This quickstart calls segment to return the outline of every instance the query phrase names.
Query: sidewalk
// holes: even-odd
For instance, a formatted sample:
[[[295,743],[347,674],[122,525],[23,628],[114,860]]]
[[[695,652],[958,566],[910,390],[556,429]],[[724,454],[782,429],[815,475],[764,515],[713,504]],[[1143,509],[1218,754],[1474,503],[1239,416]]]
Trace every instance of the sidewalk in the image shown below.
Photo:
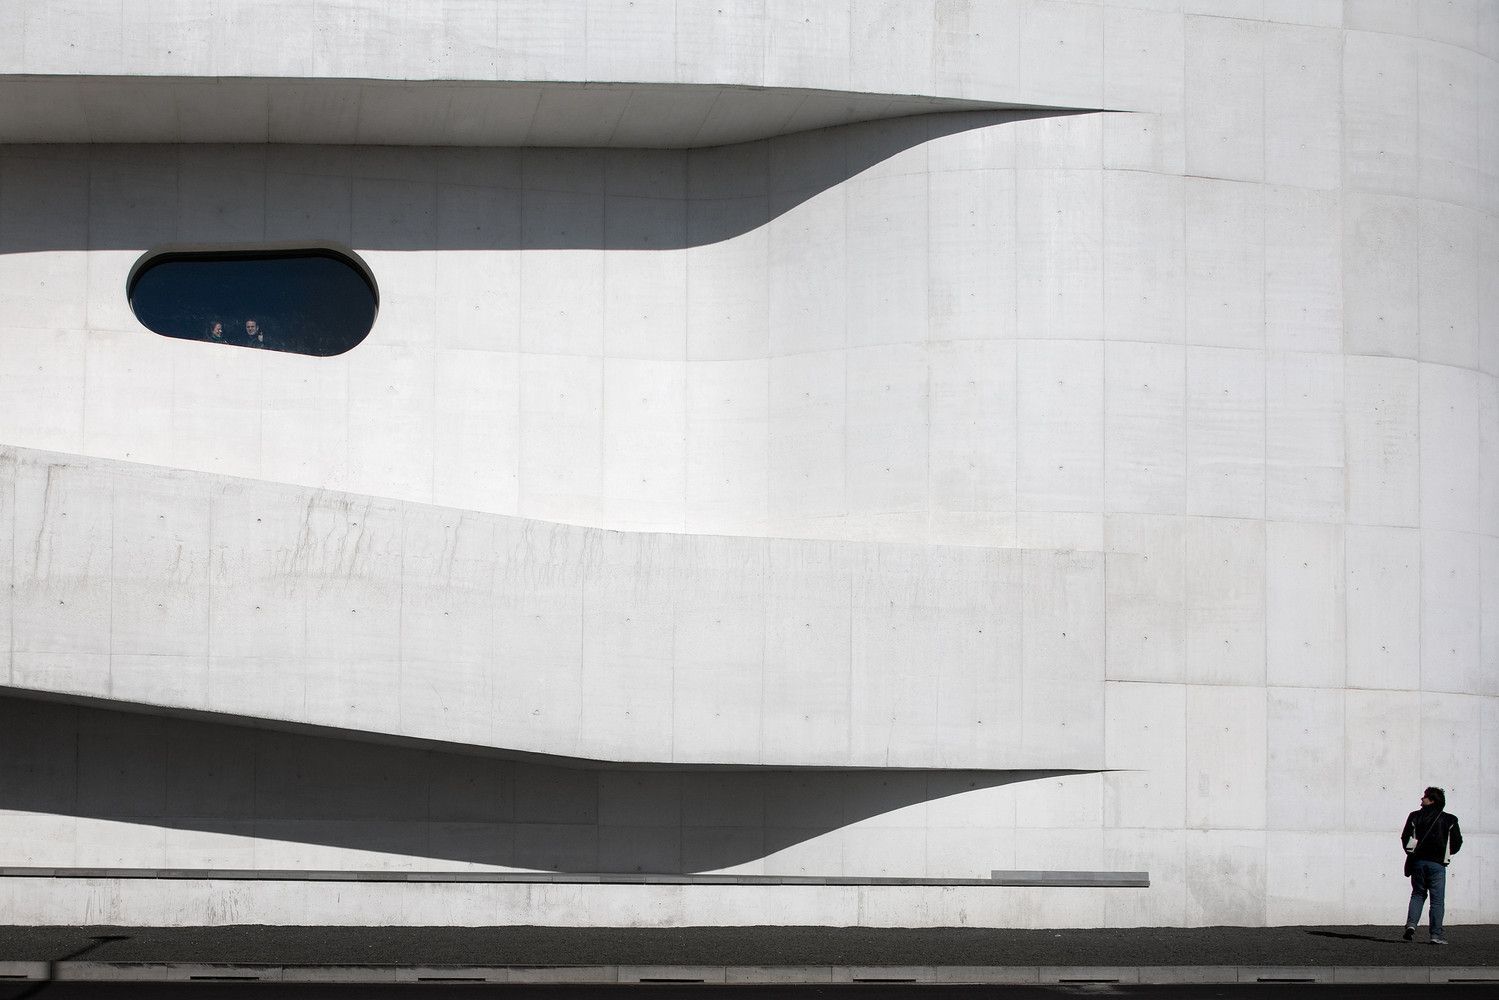
[[[1163,983],[1224,983],[1278,981],[1398,983],[1499,982],[1499,925],[1452,926],[1447,948],[1428,945],[1424,927],[1415,943],[1402,942],[1398,925],[1384,926],[1240,928],[1154,928],[1040,931],[975,928],[919,929],[780,927],[652,929],[508,927],[482,928],[407,928],[238,926],[182,928],[43,927],[0,926],[0,978],[43,980],[250,980],[295,982],[592,982],[692,981],[754,983],[905,982],[1041,983],[1076,982]]]

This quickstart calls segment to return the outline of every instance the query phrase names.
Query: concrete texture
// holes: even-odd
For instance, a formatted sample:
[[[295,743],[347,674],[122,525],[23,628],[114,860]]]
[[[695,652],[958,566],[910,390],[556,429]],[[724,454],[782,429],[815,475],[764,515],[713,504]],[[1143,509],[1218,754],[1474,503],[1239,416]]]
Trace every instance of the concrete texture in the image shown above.
[[[0,442],[3,446],[0,640],[10,688],[458,743],[653,763],[1100,770],[913,803],[843,826],[791,816],[805,871],[1151,870],[1151,889],[748,893],[610,886],[512,896],[336,895],[265,885],[216,904],[211,893],[5,880],[18,920],[82,921],[104,905],[119,923],[343,921],[352,906],[390,923],[579,920],[602,924],[799,923],[1062,926],[1376,922],[1404,905],[1393,833],[1425,783],[1444,785],[1469,841],[1452,868],[1449,924],[1496,919],[1499,707],[1499,271],[1497,5],[1075,3],[1071,1],[762,3],[461,3],[420,11],[353,0],[288,9],[224,0],[211,24],[166,3],[127,18],[116,3],[10,4],[0,16],[0,136],[23,137],[43,100],[64,143],[0,145]],[[130,264],[152,247],[333,240],[361,254],[381,287],[381,317],[361,348],[331,362],[164,339],[140,329],[122,296]],[[160,855],[172,828],[117,817],[122,801],[81,817],[51,806],[2,814],[0,864],[49,839],[128,867]],[[1113,113],[954,112],[849,124],[896,108],[879,96]],[[167,100],[86,110],[123,75]],[[276,841],[252,828],[209,846],[241,854]],[[420,867],[434,850],[397,840],[387,863]],[[642,793],[623,826],[648,828],[661,811]],[[718,855],[778,865],[737,840]]]

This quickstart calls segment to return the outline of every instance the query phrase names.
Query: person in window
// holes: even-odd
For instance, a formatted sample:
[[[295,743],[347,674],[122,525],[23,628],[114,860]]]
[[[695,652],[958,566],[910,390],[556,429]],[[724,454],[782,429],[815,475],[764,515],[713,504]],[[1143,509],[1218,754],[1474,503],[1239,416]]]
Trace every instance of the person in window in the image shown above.
[[[222,342],[224,339],[223,323],[219,321],[215,321],[211,324],[210,335],[210,339],[215,342]]]
[[[255,319],[251,318],[246,320],[245,324],[246,342],[249,346],[264,346],[264,334]]]

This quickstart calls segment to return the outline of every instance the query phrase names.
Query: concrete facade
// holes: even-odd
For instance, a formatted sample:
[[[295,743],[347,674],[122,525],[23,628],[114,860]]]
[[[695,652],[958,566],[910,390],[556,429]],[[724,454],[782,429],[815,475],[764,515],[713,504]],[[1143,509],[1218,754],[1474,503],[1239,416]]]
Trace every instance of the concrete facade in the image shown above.
[[[1150,870],[1150,889],[837,886],[557,886],[0,879],[0,923],[985,923],[1044,926],[1389,922],[1403,907],[1395,833],[1425,784],[1444,785],[1469,841],[1451,869],[1448,923],[1499,918],[1499,2],[1018,0],[338,2],[193,4],[26,0],[0,10],[0,517],[0,646],[6,768],[0,771],[0,867],[598,870],[974,878],[996,869]],[[345,356],[321,359],[155,337],[135,322],[124,293],[129,268],[148,250],[290,242],[352,247],[380,284],[381,312],[369,339]],[[299,755],[348,767],[348,795],[329,774],[288,779]]]

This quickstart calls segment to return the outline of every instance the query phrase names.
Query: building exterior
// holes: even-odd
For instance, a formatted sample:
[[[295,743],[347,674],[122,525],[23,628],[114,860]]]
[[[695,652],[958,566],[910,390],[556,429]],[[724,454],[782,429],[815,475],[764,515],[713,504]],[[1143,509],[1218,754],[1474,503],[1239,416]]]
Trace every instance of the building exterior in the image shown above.
[[[1353,0],[215,0],[17,0],[0,7],[0,580],[0,923],[1159,925],[1387,922],[1403,909],[1397,830],[1425,784],[1443,785],[1468,839],[1450,872],[1448,922],[1499,921],[1499,3]],[[369,269],[380,303],[369,337],[334,358],[153,335],[133,313],[126,286],[146,253],[334,248]],[[994,871],[1093,873],[1090,886],[983,884]],[[1108,884],[1122,872],[1149,872],[1149,886]]]

